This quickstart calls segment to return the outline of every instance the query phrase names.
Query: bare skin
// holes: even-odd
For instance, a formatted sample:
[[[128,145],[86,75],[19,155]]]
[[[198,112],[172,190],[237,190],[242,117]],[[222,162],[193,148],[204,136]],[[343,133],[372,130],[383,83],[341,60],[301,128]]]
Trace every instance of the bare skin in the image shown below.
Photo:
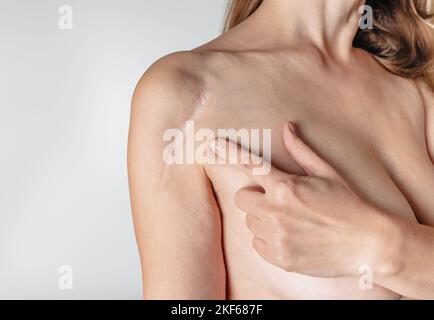
[[[402,295],[377,285],[371,290],[361,290],[355,277],[320,278],[287,272],[266,262],[256,252],[251,244],[252,236],[245,224],[245,215],[234,203],[234,196],[238,189],[256,184],[250,177],[230,167],[216,168],[197,165],[165,165],[162,156],[166,143],[162,141],[163,133],[170,128],[181,128],[187,120],[194,120],[197,129],[202,128],[267,128],[273,130],[272,163],[278,169],[291,174],[303,174],[303,169],[289,157],[281,139],[283,125],[289,120],[296,122],[301,136],[320,156],[332,165],[361,197],[376,207],[414,222],[434,225],[434,199],[430,190],[434,189],[434,172],[427,146],[427,111],[431,92],[420,82],[401,78],[387,72],[367,53],[350,47],[358,22],[357,8],[362,1],[332,0],[292,1],[275,0],[264,2],[259,11],[242,24],[210,43],[190,52],[177,53],[161,59],[148,70],[137,86],[133,102],[129,146],[129,168],[132,205],[137,238],[142,261],[144,296],[148,299],[325,299],[344,298],[397,299]]]
[[[284,127],[283,141],[288,152],[304,170],[305,174],[301,176],[289,174],[272,167],[267,175],[255,175],[255,164],[225,163],[224,166],[232,166],[253,179],[257,186],[242,188],[235,193],[234,202],[239,209],[246,213],[245,223],[254,237],[251,244],[263,259],[285,271],[319,277],[335,277],[350,276],[359,278],[362,282],[367,279],[363,273],[369,272],[369,281],[390,290],[415,299],[434,299],[434,273],[432,269],[434,262],[434,228],[415,223],[408,219],[382,210],[361,199],[341,175],[298,137],[294,125],[290,123]],[[218,139],[210,145],[210,150],[221,158],[226,160],[228,142],[222,139]],[[256,155],[230,142],[245,158],[256,158],[255,163],[267,162]]]

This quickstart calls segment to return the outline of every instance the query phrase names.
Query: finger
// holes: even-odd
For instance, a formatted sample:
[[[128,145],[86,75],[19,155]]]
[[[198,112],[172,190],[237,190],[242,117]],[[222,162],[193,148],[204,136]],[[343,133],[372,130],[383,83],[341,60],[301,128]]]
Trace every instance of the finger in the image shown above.
[[[253,215],[247,214],[246,217],[246,225],[250,232],[257,238],[261,239],[265,241],[266,237],[266,231],[262,222],[259,218]]]
[[[234,203],[238,208],[246,213],[251,214],[259,218],[263,215],[262,208],[265,200],[266,200],[264,192],[256,187],[246,187],[248,188],[243,188],[237,191],[234,196]]]
[[[289,122],[285,127],[283,133],[284,144],[286,148],[289,153],[299,165],[303,168],[307,175],[321,176],[323,177],[330,176],[334,176],[336,173],[334,169],[325,161],[318,155],[305,143],[300,138],[297,134],[295,127],[293,123]]]
[[[223,164],[228,165],[233,165],[237,166],[256,183],[266,190],[271,188],[276,180],[287,174],[273,167],[268,161],[233,142],[218,138],[211,141],[210,146],[211,151],[216,154],[219,158],[223,160]]]
[[[257,237],[254,237],[252,241],[252,243],[253,247],[258,254],[266,261],[272,264],[275,264],[275,262],[271,255],[269,251],[269,249],[265,241],[264,240]]]

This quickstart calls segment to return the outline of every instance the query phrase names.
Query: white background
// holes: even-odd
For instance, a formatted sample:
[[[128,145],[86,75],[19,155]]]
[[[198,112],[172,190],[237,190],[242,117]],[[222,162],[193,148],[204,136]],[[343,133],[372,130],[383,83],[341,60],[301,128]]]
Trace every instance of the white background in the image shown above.
[[[131,96],[136,82],[151,63],[160,57],[171,52],[193,48],[217,36],[221,30],[227,0],[26,0],[0,0],[0,299],[140,299],[142,295],[139,259],[133,231],[128,192],[126,164],[126,149]],[[63,264],[73,267],[73,290],[60,290],[58,270]],[[58,23],[60,16],[59,7],[65,4],[73,8],[73,30],[60,30]]]

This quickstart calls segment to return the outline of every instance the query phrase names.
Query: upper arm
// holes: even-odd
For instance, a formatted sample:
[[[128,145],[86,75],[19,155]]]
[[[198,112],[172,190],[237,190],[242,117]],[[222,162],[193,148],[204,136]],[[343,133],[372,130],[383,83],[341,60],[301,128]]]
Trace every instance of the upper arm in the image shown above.
[[[129,140],[128,163],[131,199],[135,230],[141,258],[145,298],[152,299],[225,299],[225,281],[226,277],[221,242],[221,227],[220,214],[211,185],[202,167],[198,165],[167,165],[163,160],[163,151],[167,144],[163,139],[164,130],[180,127],[194,109],[198,88],[197,83],[175,68],[170,65],[170,61],[163,61],[152,67],[145,75],[139,83],[133,98]]]

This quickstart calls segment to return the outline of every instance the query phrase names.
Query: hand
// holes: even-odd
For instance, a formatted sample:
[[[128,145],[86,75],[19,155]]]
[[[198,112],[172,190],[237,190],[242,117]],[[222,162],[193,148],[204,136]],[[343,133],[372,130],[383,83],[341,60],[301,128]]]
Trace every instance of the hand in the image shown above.
[[[294,272],[317,277],[332,277],[356,275],[361,266],[368,265],[374,269],[379,257],[381,257],[380,242],[386,215],[362,200],[336,170],[322,159],[297,136],[293,124],[290,123],[284,130],[284,143],[289,153],[304,170],[307,176],[298,176],[285,173],[273,167],[268,175],[261,176],[252,174],[253,165],[238,165],[241,169],[257,183],[258,187],[241,189],[235,195],[234,200],[237,207],[246,213],[246,224],[254,236],[253,245],[259,255],[269,262],[289,272]],[[220,146],[214,150],[218,155],[222,153]],[[218,144],[227,143],[223,140],[219,140]],[[255,159],[254,164],[259,161],[263,159]],[[239,152],[249,152],[244,149]],[[250,157],[257,157],[251,153]]]

